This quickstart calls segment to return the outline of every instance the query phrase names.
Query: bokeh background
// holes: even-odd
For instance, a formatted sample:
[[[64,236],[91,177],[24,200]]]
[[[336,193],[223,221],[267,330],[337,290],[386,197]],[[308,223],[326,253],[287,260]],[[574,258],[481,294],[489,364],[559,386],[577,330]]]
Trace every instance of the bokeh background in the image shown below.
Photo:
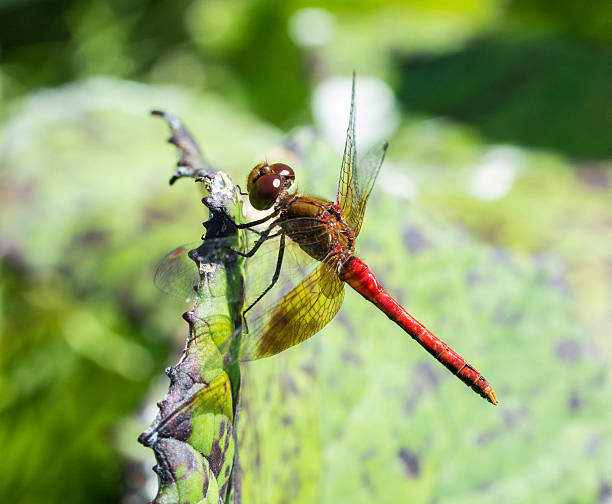
[[[152,107],[173,111],[186,122],[211,162],[242,182],[251,166],[277,150],[289,131],[303,143],[299,187],[329,198],[334,197],[348,112],[351,71],[357,70],[357,151],[384,137],[392,144],[370,202],[358,250],[394,295],[414,314],[481,370],[496,389],[501,404],[494,408],[468,390],[358,296],[349,292],[340,315],[319,336],[277,357],[247,367],[241,460],[244,502],[612,503],[612,338],[612,3],[605,1],[494,0],[275,2],[264,0],[3,0],[0,4],[0,453],[0,501],[30,503],[143,502],[155,493],[152,454],[135,441],[152,420],[168,383],[162,370],[177,360],[188,328],[179,316],[185,307],[159,293],[151,282],[156,263],[175,245],[198,240],[205,215],[195,185],[185,180],[171,188],[166,184],[176,159],[164,123],[147,115]]]

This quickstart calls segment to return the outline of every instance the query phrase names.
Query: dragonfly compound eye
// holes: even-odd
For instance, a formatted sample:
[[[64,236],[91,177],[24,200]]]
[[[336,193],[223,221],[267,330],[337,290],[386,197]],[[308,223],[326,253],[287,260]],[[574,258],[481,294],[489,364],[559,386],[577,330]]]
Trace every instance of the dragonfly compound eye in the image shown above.
[[[293,178],[295,177],[295,175],[293,169],[289,166],[283,163],[275,163],[269,166],[272,172],[282,176]]]
[[[255,180],[253,186],[253,190],[249,192],[249,199],[254,208],[258,210],[265,210],[272,207],[283,187],[282,177],[279,175],[274,173],[270,173],[262,176]]]
[[[273,173],[280,175],[283,179],[283,187],[287,188],[292,185],[295,179],[295,173],[291,167],[283,163],[275,163],[271,165],[270,164],[270,168]]]

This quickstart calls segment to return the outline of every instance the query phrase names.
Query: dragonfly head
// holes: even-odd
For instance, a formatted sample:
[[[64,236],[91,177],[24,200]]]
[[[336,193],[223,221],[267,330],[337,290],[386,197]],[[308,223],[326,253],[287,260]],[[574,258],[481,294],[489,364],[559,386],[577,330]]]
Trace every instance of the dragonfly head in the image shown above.
[[[286,191],[293,184],[295,177],[293,169],[287,165],[282,163],[275,163],[270,165],[266,163],[260,163],[253,168],[249,175],[247,183],[247,190],[249,194],[249,199],[253,207],[258,210],[266,210],[272,207],[278,198],[282,191]]]

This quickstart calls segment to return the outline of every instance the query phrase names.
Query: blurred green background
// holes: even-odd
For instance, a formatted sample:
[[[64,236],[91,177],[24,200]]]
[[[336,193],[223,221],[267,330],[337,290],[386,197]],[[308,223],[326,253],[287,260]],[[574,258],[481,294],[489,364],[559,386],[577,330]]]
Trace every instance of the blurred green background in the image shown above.
[[[336,321],[306,344],[247,367],[241,458],[244,502],[579,503],[612,502],[612,425],[610,365],[612,361],[612,3],[520,0],[273,2],[265,0],[191,0],[167,1],[105,0],[5,0],[0,2],[0,388],[1,503],[143,502],[155,494],[152,453],[136,443],[136,436],[151,423],[168,383],[162,370],[177,360],[188,328],[179,316],[186,308],[157,292],[151,280],[156,263],[174,246],[198,239],[205,216],[196,186],[185,180],[170,189],[166,184],[176,159],[164,124],[147,116],[152,107],[173,111],[186,122],[210,161],[242,184],[250,168],[266,156],[288,156],[277,149],[288,130],[314,123],[318,134],[294,133],[306,139],[299,187],[333,199],[347,120],[351,71],[357,70],[357,142],[359,153],[381,137],[390,138],[391,148],[369,205],[357,251],[408,309],[480,370],[494,386],[501,403],[493,408],[459,383],[371,306],[350,292]]]

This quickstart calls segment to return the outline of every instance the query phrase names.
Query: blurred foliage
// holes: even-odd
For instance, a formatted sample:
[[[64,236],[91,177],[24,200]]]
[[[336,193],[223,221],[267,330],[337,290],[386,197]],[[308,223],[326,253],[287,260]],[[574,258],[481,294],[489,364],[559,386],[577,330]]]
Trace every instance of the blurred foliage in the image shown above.
[[[502,404],[494,409],[464,388],[358,296],[349,293],[339,317],[321,335],[277,357],[248,366],[240,457],[245,502],[381,501],[445,502],[607,502],[612,489],[612,419],[609,412],[612,315],[611,228],[612,170],[609,159],[610,104],[605,84],[609,80],[610,8],[603,0],[583,7],[571,2],[473,0],[459,1],[372,1],[319,3],[332,18],[331,40],[319,46],[300,45],[289,28],[297,10],[318,4],[259,0],[139,1],[26,0],[0,2],[0,118],[2,125],[0,160],[0,439],[4,457],[1,502],[138,502],[153,495],[150,453],[135,441],[155,413],[151,406],[168,388],[160,370],[175,362],[188,328],[179,316],[187,308],[155,292],[151,279],[156,262],[175,245],[192,241],[202,234],[200,194],[185,180],[170,192],[166,184],[174,158],[164,125],[147,117],[151,107],[163,107],[178,114],[196,135],[208,159],[242,182],[249,168],[281,141],[278,129],[309,121],[310,89],[329,76],[356,71],[386,79],[404,101],[405,109],[367,213],[357,251],[406,307],[482,371],[495,387]],[[335,193],[339,158],[315,141],[298,176],[300,187],[331,198]],[[474,190],[489,171],[504,174],[505,188],[487,200]],[[423,115],[441,115],[469,123],[469,127]],[[597,159],[572,165],[564,156]],[[490,141],[514,142],[515,147],[491,145]]]
[[[90,2],[79,0],[1,2],[2,35],[1,92],[5,101],[43,86],[52,86],[93,75],[104,74],[133,78],[158,84],[175,83],[221,92],[227,100],[248,107],[264,119],[287,128],[308,119],[308,114],[304,109],[308,96],[305,84],[329,72],[350,72],[356,67],[361,71],[389,72],[393,61],[389,48],[407,49],[418,47],[449,47],[492,21],[500,10],[499,0],[473,0],[458,2],[413,0],[409,2],[376,1],[320,3],[335,17],[336,32],[334,44],[312,50],[298,46],[291,38],[288,29],[289,18],[299,9],[316,5],[302,0],[275,2],[267,0],[208,0],[182,1],[97,0]]]
[[[612,43],[612,5],[607,0],[597,0],[584,4],[570,0],[564,0],[552,2],[545,0],[512,0],[509,5],[511,13],[533,30],[564,33],[568,35],[608,43]]]
[[[612,73],[612,49],[589,43],[538,37],[526,40],[490,39],[477,40],[459,52],[436,57],[428,56],[406,58],[401,67],[402,80],[398,92],[401,101],[408,110],[419,111],[438,116],[446,116],[475,125],[488,140],[557,150],[573,157],[592,159],[610,158],[612,153],[608,132],[612,129],[612,104],[608,98]]]

